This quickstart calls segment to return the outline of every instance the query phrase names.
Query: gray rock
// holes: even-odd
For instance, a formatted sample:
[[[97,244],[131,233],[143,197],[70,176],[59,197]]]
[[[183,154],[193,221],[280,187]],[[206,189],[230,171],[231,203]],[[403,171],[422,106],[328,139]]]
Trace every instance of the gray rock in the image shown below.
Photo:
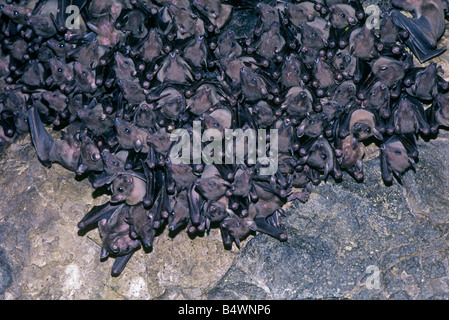
[[[447,140],[448,134],[443,132],[442,137],[429,143],[420,142],[420,161],[416,173],[407,172],[403,186],[396,183],[389,187],[385,186],[380,176],[379,159],[375,158],[365,163],[366,178],[363,184],[355,183],[347,174],[341,183],[328,182],[317,186],[306,204],[293,204],[287,211],[287,217],[282,221],[288,232],[289,240],[283,244],[263,235],[258,235],[251,240],[226,274],[208,294],[209,299],[428,299],[438,298],[444,299],[449,295],[447,265],[447,225],[449,214],[447,207],[447,191],[449,150]]]

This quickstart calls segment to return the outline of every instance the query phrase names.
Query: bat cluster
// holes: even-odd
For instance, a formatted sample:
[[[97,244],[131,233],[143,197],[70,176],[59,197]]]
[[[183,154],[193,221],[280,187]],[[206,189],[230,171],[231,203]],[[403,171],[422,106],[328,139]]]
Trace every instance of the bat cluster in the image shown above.
[[[265,233],[283,241],[288,237],[280,222],[284,203],[295,200],[307,201],[311,187],[331,177],[336,181],[342,180],[344,170],[358,182],[364,181],[363,160],[366,146],[373,143],[379,147],[382,177],[388,185],[415,166],[419,156],[416,143],[419,136],[434,137],[440,127],[449,127],[449,83],[443,79],[441,69],[433,61],[425,67],[414,66],[414,56],[423,63],[446,50],[436,45],[444,32],[447,3],[441,0],[393,0],[394,7],[382,13],[377,20],[370,19],[359,0],[272,1],[232,0],[77,0],[0,0],[0,152],[12,143],[18,135],[30,132],[38,159],[47,167],[57,163],[90,181],[93,187],[110,194],[110,202],[92,208],[78,224],[79,229],[99,228],[102,241],[101,259],[114,256],[112,275],[119,275],[134,252],[141,247],[152,248],[154,237],[166,227],[172,235],[185,228],[191,235],[206,233],[213,227],[220,228],[225,247],[230,247],[254,231]],[[226,129],[278,129],[278,171],[272,175],[262,175],[261,170],[266,164],[245,159],[240,164],[194,164],[176,163],[168,156],[176,142],[169,138],[175,129],[184,129],[192,138],[194,121],[201,121],[204,129],[216,129],[224,135]],[[64,9],[71,4],[80,9],[80,15],[73,18]],[[56,141],[47,130],[48,125],[62,134]],[[223,160],[224,154],[210,151],[215,158]],[[78,23],[77,28],[67,28],[67,21]],[[403,10],[413,13],[413,17],[405,17]],[[378,29],[369,23],[379,23]]]

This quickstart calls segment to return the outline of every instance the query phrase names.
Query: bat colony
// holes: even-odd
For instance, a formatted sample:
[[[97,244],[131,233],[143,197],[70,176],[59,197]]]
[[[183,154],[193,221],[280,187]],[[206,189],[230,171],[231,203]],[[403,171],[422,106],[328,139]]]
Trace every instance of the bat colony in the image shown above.
[[[56,163],[91,182],[93,188],[110,195],[109,201],[90,210],[78,224],[80,230],[98,227],[102,240],[101,259],[113,257],[112,276],[119,276],[136,249],[152,247],[155,236],[166,227],[173,236],[183,228],[191,235],[207,233],[211,228],[219,228],[226,249],[254,232],[265,233],[281,241],[288,239],[281,222],[284,204],[295,199],[305,203],[313,186],[330,178],[338,182],[348,174],[358,182],[364,180],[363,161],[366,145],[373,144],[379,147],[382,178],[387,186],[415,167],[419,156],[416,142],[421,136],[436,137],[438,130],[449,126],[449,83],[442,77],[442,69],[430,61],[425,67],[415,66],[415,59],[425,63],[446,50],[437,45],[445,30],[446,0],[392,0],[393,7],[383,11],[375,21],[364,11],[363,0],[276,1],[227,0],[0,0],[0,153],[19,136],[29,132],[39,160],[46,168]],[[266,141],[258,141],[256,154],[268,155],[268,163],[245,155],[240,162],[228,163],[223,158],[236,155],[236,148],[217,148],[227,131],[267,130]],[[180,148],[172,133],[183,131],[184,149]],[[273,173],[262,174],[273,161],[277,162]],[[50,126],[61,134],[56,140],[47,131]],[[203,153],[193,155],[195,138]],[[192,161],[174,161],[173,155],[180,155],[184,158]],[[208,157],[214,159],[210,164],[200,161]],[[215,129],[214,139],[205,134]],[[250,150],[249,140],[242,148]]]

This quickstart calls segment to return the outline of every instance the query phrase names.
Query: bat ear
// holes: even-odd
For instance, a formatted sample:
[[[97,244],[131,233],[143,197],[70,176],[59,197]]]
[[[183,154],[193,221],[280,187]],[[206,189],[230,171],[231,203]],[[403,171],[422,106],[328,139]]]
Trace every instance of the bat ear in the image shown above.
[[[258,229],[256,223],[252,220],[247,220],[245,223],[250,230],[257,231]]]
[[[103,246],[101,249],[100,255],[100,259],[106,259],[108,257],[109,253]]]
[[[141,151],[143,147],[142,141],[139,138],[134,144],[134,149],[137,153]]]
[[[384,140],[383,139],[383,135],[376,129],[374,129],[373,132],[374,137],[380,141]]]
[[[416,167],[417,167],[416,163],[413,159],[409,157],[409,162],[413,170],[416,172]]]
[[[239,249],[240,249],[240,240],[238,238],[234,238],[234,241]]]
[[[107,219],[103,218],[105,219],[102,219],[98,221],[98,225],[100,228],[100,229],[104,227],[105,227],[106,223],[107,223]]]

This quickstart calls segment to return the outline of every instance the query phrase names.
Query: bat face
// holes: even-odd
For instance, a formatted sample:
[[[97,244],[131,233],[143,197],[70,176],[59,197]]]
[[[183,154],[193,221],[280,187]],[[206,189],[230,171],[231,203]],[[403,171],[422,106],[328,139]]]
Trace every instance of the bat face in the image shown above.
[[[207,129],[214,129],[218,130],[223,134],[226,129],[230,129],[232,125],[232,116],[231,112],[227,109],[223,108],[218,108],[209,114],[205,114],[204,117],[204,124]]]
[[[340,166],[344,169],[351,168],[359,164],[363,157],[365,153],[364,147],[363,143],[359,142],[359,140],[349,134],[342,142],[342,149],[343,153]]]
[[[129,152],[125,150],[120,151],[116,153],[111,153],[108,149],[104,149],[101,154],[104,166],[104,169],[107,174],[112,175],[120,172],[125,170],[124,168]]]
[[[66,64],[55,58],[51,58],[49,61],[50,66],[52,73],[52,75],[56,83],[59,84],[69,83],[73,81],[74,80],[73,69],[71,68]]]
[[[371,32],[372,31],[365,26],[355,30],[351,34],[349,44],[350,51],[352,52],[354,57],[366,60],[369,60],[379,56],[379,55],[375,48],[375,42],[374,37]]]
[[[197,188],[203,197],[210,200],[215,201],[223,197],[230,186],[226,182],[225,180],[219,177],[213,176],[215,177],[207,177],[198,179],[195,183]]]
[[[343,82],[337,87],[333,90],[332,95],[332,100],[342,105],[348,105],[350,104],[354,101],[356,93],[356,87],[353,81],[349,80],[344,82]]]
[[[114,122],[110,116],[104,113],[103,109],[101,104],[96,104],[93,108],[89,108],[77,109],[77,115],[86,125],[90,130],[98,134],[103,134],[107,132],[111,128],[114,126]],[[82,99],[82,97],[79,98]]]
[[[285,58],[285,61],[282,68],[280,81],[283,86],[288,88],[292,87],[299,86],[302,81],[301,76],[301,63],[293,53]]]
[[[306,136],[307,137],[316,138],[323,134],[325,122],[324,124],[324,118],[326,118],[322,115],[324,114],[318,113],[319,114],[314,113],[310,114],[302,121],[297,130],[297,133],[298,137]]]
[[[185,60],[179,55],[172,51],[168,56],[163,62],[160,70],[157,74],[157,79],[161,82],[168,81],[172,81],[178,83],[189,83],[193,81],[193,76],[191,73],[191,68]]]
[[[316,79],[317,83],[316,87],[320,89],[325,89],[335,85],[334,74],[332,70],[328,64],[322,60],[321,59],[317,59],[315,66],[314,78]]]
[[[21,79],[23,83],[27,86],[32,88],[36,88],[40,86],[44,83],[44,70],[43,65],[38,62],[34,61],[29,63]]]
[[[176,185],[179,190],[183,190],[188,188],[191,184],[195,182],[198,177],[194,174],[191,166],[190,165],[179,163],[181,164],[173,164],[171,161],[168,165],[168,169],[171,177],[176,184]]]
[[[0,55],[0,77],[2,77],[2,78],[8,75],[9,73],[9,69],[10,57],[9,55],[3,56],[5,55]]]
[[[251,182],[252,174],[251,170],[243,168],[240,168],[236,171],[233,183],[231,185],[231,190],[233,195],[241,197],[246,197],[249,195],[251,188]]]
[[[197,18],[199,17],[189,10],[184,9],[186,8],[179,7],[175,5],[169,5],[168,9],[173,16],[176,25],[177,33],[177,38],[181,39],[185,39],[193,36],[202,35],[205,33],[203,21]]]
[[[76,61],[73,64],[74,78],[76,82],[76,85],[83,91],[92,93],[96,91],[97,87],[95,83],[95,75],[86,67],[80,63]]]
[[[309,49],[319,49],[323,47],[325,42],[327,38],[326,35],[323,34],[323,30],[319,30],[319,29],[314,27],[309,23],[305,23],[307,24],[302,25],[300,29],[301,33],[301,37],[303,44],[303,46]]]
[[[417,133],[421,131],[424,134],[428,134],[430,130],[429,125],[426,120],[422,106],[418,101],[414,102],[407,98],[402,98],[396,107],[393,111],[394,130],[398,133]]]
[[[63,94],[56,91],[44,91],[46,92],[42,92],[41,97],[42,95],[42,99],[48,103],[50,108],[56,111],[62,111],[67,107],[68,97]]]
[[[149,129],[155,128],[154,127],[156,123],[156,115],[154,111],[154,107],[153,104],[150,104],[142,103],[137,109],[134,116],[134,124],[139,127]]]
[[[156,29],[150,29],[148,36],[143,43],[140,50],[140,54],[145,62],[150,63],[157,57],[161,55],[163,49],[163,45],[161,37],[157,31]]]
[[[81,144],[80,147],[80,164],[77,170],[77,174],[82,174],[86,172],[92,171],[101,172],[104,168],[103,164],[102,157],[98,148],[92,139],[86,135],[83,135],[80,139]]]
[[[115,118],[114,122],[117,133],[117,138],[119,143],[122,148],[128,150],[133,149],[138,152],[142,151],[144,153],[148,152],[148,147],[147,143],[148,133],[144,130],[137,127],[131,123],[127,122],[120,118]]]
[[[353,112],[351,116],[350,125],[350,133],[359,141],[365,140],[375,135],[380,138],[383,136],[377,132],[375,123],[374,114],[368,111],[362,109],[358,109]]]
[[[241,84],[242,92],[245,98],[245,100],[250,102],[265,98],[268,93],[265,81],[258,75],[247,67],[243,67],[240,71]]]
[[[449,98],[447,94],[438,94],[436,97],[436,103],[431,107],[437,109],[435,110],[436,116],[435,114],[436,125],[447,126],[449,125]]]
[[[130,224],[131,231],[129,232],[132,239],[136,241],[137,237],[145,248],[152,248],[153,242],[156,232],[152,226],[152,220],[149,215],[147,210],[144,207],[142,203],[138,205],[132,206],[129,209],[129,216],[126,221]],[[122,251],[127,252],[127,249]]]
[[[218,200],[219,201],[214,201],[210,203],[209,207],[207,209],[206,215],[208,219],[212,222],[220,222],[224,220],[228,215],[229,201],[227,197],[223,197]]]
[[[192,3],[200,12],[208,18],[210,22],[218,28],[221,29],[224,25],[229,19],[231,15],[232,11],[232,7],[228,5],[224,4],[217,0],[210,1],[200,0],[194,0]]]
[[[368,95],[367,104],[367,108],[378,111],[381,117],[385,119],[389,118],[390,114],[389,110],[390,106],[390,92],[387,86],[380,82],[376,82],[371,88]]]
[[[145,195],[146,187],[146,183],[141,179],[133,176],[129,174],[119,174],[114,180],[111,187],[112,193],[111,199],[111,203],[117,203],[125,201],[129,205],[134,205],[138,204],[142,202]]]
[[[228,30],[228,31],[221,34],[217,42],[217,47],[214,52],[218,59],[219,58],[234,59],[240,57],[242,54],[242,48],[236,39],[235,34],[232,30]]]
[[[27,19],[27,24],[31,26],[33,30],[37,35],[42,37],[44,38],[48,38],[53,36],[56,35],[57,31],[52,19],[50,15],[48,14],[44,14],[46,15],[40,15],[32,16]]]
[[[115,62],[115,63],[114,69],[116,77],[119,79],[131,80],[131,82],[133,78],[137,73],[135,67],[135,65],[132,59],[124,56],[124,55],[118,52],[116,52],[114,56]]]
[[[127,100],[128,104],[133,105],[138,105],[144,101],[145,101],[145,95],[142,88],[139,84],[134,81],[126,80],[120,80],[116,83],[122,91],[123,91],[125,99]]]
[[[109,219],[101,219],[98,224],[102,241],[102,246],[107,252],[103,258],[110,253],[119,256],[128,254],[140,246],[140,242],[131,238],[129,234],[129,225],[125,222],[128,212],[128,207],[123,206],[116,210]]]
[[[255,229],[255,224],[253,223],[255,222],[250,219],[243,219],[235,215],[231,217],[228,217],[221,222],[221,227],[225,229],[234,239],[238,239],[240,240],[248,236],[252,229],[251,228]]]
[[[341,73],[345,78],[349,78],[354,76],[356,69],[356,59],[352,56],[348,50],[340,50],[342,49],[338,50],[334,57],[332,61],[332,65],[336,68],[337,71],[341,72]]]
[[[258,101],[254,106],[252,110],[252,113],[255,118],[257,123],[259,127],[264,128],[268,127],[269,126],[276,120],[272,107],[265,101]]]
[[[162,113],[165,118],[172,120],[178,120],[181,113],[185,110],[186,106],[186,101],[184,95],[177,90],[173,88],[167,88],[161,92],[160,97],[155,104],[155,109]]]
[[[280,25],[277,23],[273,23],[267,31],[262,34],[258,43],[256,44],[257,48],[257,52],[263,57],[267,59],[273,59],[277,54],[281,52],[281,51],[285,45],[285,39],[281,36],[280,29]]]
[[[173,211],[170,213],[169,218],[168,227],[170,231],[174,231],[182,226],[187,224],[189,220],[190,216],[188,200],[187,191],[183,191],[176,196],[174,200]]]
[[[149,144],[153,147],[155,151],[161,154],[167,154],[167,153],[170,148],[172,144],[172,141],[170,141],[170,135],[166,130],[165,128],[160,128],[159,130],[152,134],[148,135],[147,140],[148,144]]]
[[[409,169],[409,168],[414,167],[414,160],[409,157],[407,151],[404,146],[402,142],[398,140],[395,136],[393,136],[381,146],[381,164],[382,176],[385,181],[389,183],[393,180],[393,172],[399,180],[403,173]]]
[[[309,151],[307,160],[307,164],[311,167],[321,171],[325,173],[325,177],[334,167],[334,153],[331,146],[329,144],[326,139],[322,138],[318,138],[312,146]]]
[[[285,100],[281,106],[281,109],[285,110],[288,115],[301,117],[306,115],[308,112],[312,111],[312,105],[313,99],[311,94],[309,90],[305,88],[299,87],[293,87],[287,92]]]
[[[289,19],[292,24],[297,27],[301,26],[307,22],[312,21],[319,16],[317,11],[314,8],[314,4],[311,2],[301,2],[303,3],[286,4],[285,7],[288,13]]]
[[[351,6],[343,4],[334,4],[330,6],[331,15],[331,19],[330,20],[334,28],[341,29],[348,27],[350,24],[354,24],[356,21],[355,10]]]
[[[415,75],[414,82],[410,87],[406,89],[407,93],[412,96],[424,101],[428,101],[432,100],[438,91],[437,83],[436,78],[437,80],[437,68],[436,64],[432,62],[427,67],[422,70],[418,71]]]
[[[200,115],[206,113],[210,109],[217,104],[219,100],[215,86],[208,84],[203,84],[197,89],[195,94],[191,98],[187,99],[186,103],[189,110],[191,112],[195,115]]]
[[[192,63],[192,65],[196,67],[200,67],[203,65],[207,65],[207,51],[206,44],[205,40],[203,36],[199,36],[195,38],[197,39],[192,40],[188,46],[184,49],[183,58]]]
[[[372,67],[372,71],[381,82],[385,83],[388,87],[392,86],[403,79],[405,75],[405,71],[408,66],[402,62],[390,58],[382,57],[378,58],[380,59],[375,60]]]

